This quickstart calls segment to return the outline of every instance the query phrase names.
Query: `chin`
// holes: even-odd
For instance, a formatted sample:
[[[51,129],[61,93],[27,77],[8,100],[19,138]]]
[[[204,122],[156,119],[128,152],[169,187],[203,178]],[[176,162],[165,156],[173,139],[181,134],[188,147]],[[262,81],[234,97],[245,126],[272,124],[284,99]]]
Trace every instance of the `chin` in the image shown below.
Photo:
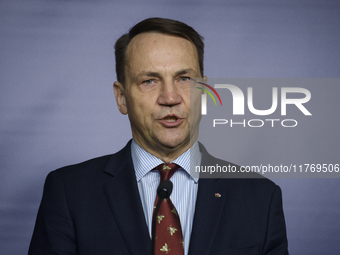
[[[181,129],[169,129],[167,130],[162,130],[162,132],[160,132],[154,133],[155,140],[157,140],[159,144],[160,144],[165,147],[170,149],[174,149],[178,147],[185,147],[187,143],[189,146],[190,142],[190,131],[186,129],[185,130]]]
[[[164,146],[168,148],[175,148],[180,146],[184,144],[185,144],[186,140],[185,138],[181,138],[177,137],[171,138],[167,137],[166,139],[160,139],[159,142]],[[187,142],[189,145],[190,140],[188,140]]]

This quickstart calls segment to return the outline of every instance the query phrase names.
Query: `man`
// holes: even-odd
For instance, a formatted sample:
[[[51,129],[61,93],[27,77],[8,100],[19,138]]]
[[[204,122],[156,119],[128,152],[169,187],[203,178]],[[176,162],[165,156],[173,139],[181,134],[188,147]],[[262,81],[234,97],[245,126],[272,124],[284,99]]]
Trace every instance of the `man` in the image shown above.
[[[213,164],[225,165],[229,163],[214,158],[208,154],[202,145],[197,142],[200,117],[195,111],[190,112],[190,105],[200,104],[200,89],[190,89],[196,78],[203,78],[203,44],[201,36],[190,27],[183,23],[168,19],[152,18],[141,21],[115,43],[117,80],[114,84],[114,92],[119,110],[123,114],[127,114],[130,121],[133,138],[119,153],[90,160],[81,164],[65,167],[50,173],[47,178],[34,232],[28,254],[151,254],[152,217],[156,198],[156,191],[163,171],[157,171],[159,165],[170,169],[174,165],[180,168],[169,178],[173,183],[173,191],[170,197],[174,207],[174,214],[178,214],[179,227],[168,226],[171,235],[179,233],[183,247],[181,253],[173,253],[177,248],[168,247],[167,242],[155,249],[156,254],[249,254],[288,254],[280,188],[267,179],[240,179],[230,178],[210,179],[198,178],[190,169],[190,164],[202,165]],[[156,235],[156,243],[165,238],[162,234]]]

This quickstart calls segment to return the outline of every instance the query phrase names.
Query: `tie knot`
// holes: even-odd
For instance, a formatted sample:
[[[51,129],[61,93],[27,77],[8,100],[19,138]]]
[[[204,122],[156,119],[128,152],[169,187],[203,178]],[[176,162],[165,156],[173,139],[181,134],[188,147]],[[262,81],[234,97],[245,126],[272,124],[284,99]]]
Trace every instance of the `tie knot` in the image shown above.
[[[162,164],[156,167],[155,169],[159,171],[161,179],[160,181],[169,180],[176,171],[181,167],[176,164],[172,163],[164,163],[166,164]]]

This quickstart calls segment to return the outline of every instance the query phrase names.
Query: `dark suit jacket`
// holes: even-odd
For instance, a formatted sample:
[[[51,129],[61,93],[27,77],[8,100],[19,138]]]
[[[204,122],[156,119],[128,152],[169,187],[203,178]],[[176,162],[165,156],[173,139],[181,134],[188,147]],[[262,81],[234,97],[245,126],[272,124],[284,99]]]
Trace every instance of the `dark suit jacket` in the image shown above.
[[[47,254],[107,255],[149,255],[151,251],[151,242],[141,203],[131,156],[131,140],[124,149],[115,154],[93,159],[79,164],[65,167],[52,172],[48,176],[45,183],[43,196],[37,217],[36,223],[28,255]],[[191,255],[219,254],[234,255],[251,255],[255,254],[280,255],[288,254],[285,224],[283,213],[280,188],[267,179],[231,179],[221,178],[219,179],[200,179],[189,251]],[[228,163],[214,158],[206,152],[202,145],[202,165],[206,162],[213,162],[220,165]],[[216,193],[220,193],[222,197],[215,197]]]

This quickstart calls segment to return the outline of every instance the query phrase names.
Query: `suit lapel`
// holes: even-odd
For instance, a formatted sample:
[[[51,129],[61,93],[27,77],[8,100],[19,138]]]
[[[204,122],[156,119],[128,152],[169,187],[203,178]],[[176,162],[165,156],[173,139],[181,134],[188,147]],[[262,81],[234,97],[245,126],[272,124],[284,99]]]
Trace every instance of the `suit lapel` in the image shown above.
[[[202,254],[211,254],[211,250],[213,243],[220,221],[226,200],[228,188],[225,181],[218,179],[199,178],[199,183],[193,225],[190,242],[189,251],[189,255]],[[200,149],[202,153],[202,166],[209,166],[215,160],[212,156],[208,154],[204,147],[200,143]]]
[[[227,192],[227,187],[221,185],[221,181],[214,179],[200,179],[196,203],[194,220],[193,225],[190,242],[189,250],[189,254],[211,254],[210,251],[212,247],[216,232],[221,218],[224,205],[226,200]]]
[[[108,182],[103,185],[104,190],[111,209],[124,241],[130,254],[151,254],[151,242],[141,202],[131,156],[130,141],[127,146],[118,153],[112,156],[104,171],[111,176]],[[225,182],[218,179],[212,179],[200,178],[195,210],[195,213],[189,248],[189,255],[204,254],[210,254],[213,243],[222,215],[223,208],[226,200],[228,187]],[[209,165],[209,162],[213,162],[214,158],[208,154],[203,146],[201,146],[202,158],[202,165]]]
[[[104,171],[112,176],[108,182],[103,185],[104,190],[111,209],[124,241],[130,254],[151,254],[151,242],[143,211],[134,170],[131,157],[130,142],[123,150],[113,156],[108,163]]]

